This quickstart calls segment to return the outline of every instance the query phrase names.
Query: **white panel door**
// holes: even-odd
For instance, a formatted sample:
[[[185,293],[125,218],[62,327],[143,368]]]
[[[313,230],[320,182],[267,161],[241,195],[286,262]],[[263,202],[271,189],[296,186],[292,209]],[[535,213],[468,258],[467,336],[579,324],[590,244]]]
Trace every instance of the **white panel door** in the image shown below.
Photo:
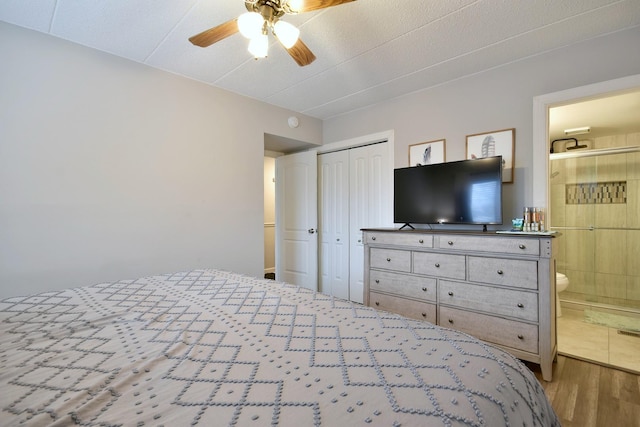
[[[277,280],[283,281],[317,291],[318,262],[317,217],[317,152],[303,152],[276,158],[276,276]]]
[[[364,252],[361,229],[375,227],[393,227],[393,170],[392,157],[389,153],[389,143],[379,143],[350,150],[350,280],[350,300],[363,303]]]
[[[324,293],[345,299],[349,299],[349,205],[349,150],[335,152],[318,155],[319,196],[318,200],[319,206],[319,277],[320,291]]]

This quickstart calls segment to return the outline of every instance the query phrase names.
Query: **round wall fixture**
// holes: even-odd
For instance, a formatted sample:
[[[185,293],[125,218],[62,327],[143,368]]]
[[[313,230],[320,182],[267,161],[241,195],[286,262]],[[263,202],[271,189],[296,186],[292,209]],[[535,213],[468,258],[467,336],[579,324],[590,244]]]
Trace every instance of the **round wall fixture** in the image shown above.
[[[299,121],[297,117],[296,116],[292,116],[288,118],[288,124],[290,128],[297,128],[299,125]]]

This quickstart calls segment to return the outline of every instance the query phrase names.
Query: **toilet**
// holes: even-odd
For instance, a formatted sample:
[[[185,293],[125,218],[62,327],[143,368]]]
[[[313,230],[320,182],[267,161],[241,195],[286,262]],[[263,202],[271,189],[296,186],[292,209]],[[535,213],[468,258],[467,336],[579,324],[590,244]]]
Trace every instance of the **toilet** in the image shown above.
[[[561,307],[559,297],[559,293],[567,289],[569,284],[569,280],[566,275],[562,274],[563,273],[556,272],[556,311],[557,317],[562,316]]]

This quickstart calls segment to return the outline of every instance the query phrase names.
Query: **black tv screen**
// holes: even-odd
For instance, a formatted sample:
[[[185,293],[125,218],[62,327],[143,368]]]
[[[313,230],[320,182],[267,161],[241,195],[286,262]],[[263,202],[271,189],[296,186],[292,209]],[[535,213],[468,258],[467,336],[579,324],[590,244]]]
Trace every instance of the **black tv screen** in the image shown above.
[[[421,166],[394,169],[394,222],[402,224],[502,224],[502,156],[443,163]]]

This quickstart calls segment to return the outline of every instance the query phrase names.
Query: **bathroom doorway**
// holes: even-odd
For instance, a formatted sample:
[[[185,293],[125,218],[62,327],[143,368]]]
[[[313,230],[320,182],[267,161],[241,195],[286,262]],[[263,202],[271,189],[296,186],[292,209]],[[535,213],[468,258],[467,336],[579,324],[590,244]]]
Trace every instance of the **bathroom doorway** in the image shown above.
[[[549,133],[548,194],[549,228],[558,232],[557,239],[556,270],[567,277],[568,284],[565,290],[559,293],[561,315],[558,319],[558,351],[563,354],[640,373],[640,284],[640,206],[640,125],[636,118],[640,116],[640,90],[608,95],[549,108]]]

